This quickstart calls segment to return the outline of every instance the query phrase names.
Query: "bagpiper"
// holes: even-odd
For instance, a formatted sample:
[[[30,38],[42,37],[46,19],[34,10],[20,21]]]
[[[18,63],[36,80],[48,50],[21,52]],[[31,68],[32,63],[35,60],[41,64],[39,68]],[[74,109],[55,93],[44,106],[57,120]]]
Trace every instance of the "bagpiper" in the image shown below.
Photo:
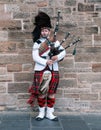
[[[44,119],[44,118],[48,118],[49,120],[56,121],[58,120],[58,117],[54,115],[54,109],[55,101],[56,97],[55,97],[59,83],[59,67],[58,65],[60,60],[64,58],[66,54],[66,52],[62,45],[60,45],[60,43],[52,34],[51,28],[52,28],[50,17],[44,12],[40,11],[35,17],[35,27],[32,34],[33,34],[33,39],[34,43],[32,52],[32,56],[34,63],[35,61],[34,72],[34,76],[32,85],[29,89],[30,95],[31,93],[29,100],[28,98],[28,103],[33,106],[34,104],[35,99],[37,99],[39,109],[39,113],[37,117],[35,119],[38,121],[40,121]],[[59,49],[63,49],[63,51],[56,55],[50,57],[49,53],[50,55],[51,44],[58,48],[59,45]]]

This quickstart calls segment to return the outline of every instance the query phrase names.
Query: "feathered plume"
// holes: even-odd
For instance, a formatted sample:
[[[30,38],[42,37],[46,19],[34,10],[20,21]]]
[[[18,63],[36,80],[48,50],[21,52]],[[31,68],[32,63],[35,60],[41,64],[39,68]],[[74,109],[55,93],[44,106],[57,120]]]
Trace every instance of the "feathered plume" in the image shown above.
[[[51,27],[51,22],[50,18],[47,14],[43,12],[39,12],[37,16],[35,16],[35,21],[34,25],[36,26],[33,31],[32,33],[33,37],[33,39],[34,43],[37,39],[39,39],[41,31],[41,28],[46,27],[51,28],[52,26]]]

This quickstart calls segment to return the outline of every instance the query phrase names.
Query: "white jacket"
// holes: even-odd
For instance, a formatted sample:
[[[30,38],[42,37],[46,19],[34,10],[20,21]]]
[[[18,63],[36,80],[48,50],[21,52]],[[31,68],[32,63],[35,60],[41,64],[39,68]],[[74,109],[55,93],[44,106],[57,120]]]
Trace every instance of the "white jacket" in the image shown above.
[[[45,38],[41,38],[39,39],[40,43],[35,42],[33,46],[32,55],[34,62],[35,60],[35,65],[34,69],[35,71],[39,71],[43,70],[46,66],[47,64],[46,63],[49,58],[49,55],[48,55],[50,51],[50,49],[49,49],[40,56],[39,56],[39,48],[42,43],[46,40]],[[64,50],[59,54],[56,56],[58,56],[58,60],[53,63],[54,64],[49,66],[49,67],[52,71],[52,67],[54,71],[58,71],[59,70],[58,66],[58,62],[60,60],[64,58],[66,54],[66,51]],[[55,47],[59,46],[60,44],[60,42],[58,41],[55,42]],[[42,58],[41,56],[43,56],[48,57],[46,59]],[[60,47],[59,49],[65,49],[61,46]]]

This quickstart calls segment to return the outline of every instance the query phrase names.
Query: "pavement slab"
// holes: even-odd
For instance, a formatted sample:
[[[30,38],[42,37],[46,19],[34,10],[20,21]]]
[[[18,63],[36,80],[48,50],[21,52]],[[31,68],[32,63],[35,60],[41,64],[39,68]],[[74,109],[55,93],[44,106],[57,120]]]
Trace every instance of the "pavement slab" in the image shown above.
[[[36,121],[35,119],[36,113],[34,114],[31,112],[1,112],[0,115],[0,130],[101,130],[101,114],[93,114],[95,113],[87,114],[71,114],[62,114],[58,115],[59,120],[57,121],[51,121],[45,118],[44,120],[40,121]]]

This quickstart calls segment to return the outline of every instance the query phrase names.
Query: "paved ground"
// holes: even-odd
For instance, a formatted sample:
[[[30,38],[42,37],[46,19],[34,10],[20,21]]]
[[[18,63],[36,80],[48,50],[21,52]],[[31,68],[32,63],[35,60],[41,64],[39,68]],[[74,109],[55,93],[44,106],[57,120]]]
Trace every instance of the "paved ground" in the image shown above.
[[[51,121],[47,119],[45,119],[41,121],[40,122],[35,120],[35,114],[23,112],[3,112],[1,113],[0,114],[0,130],[101,130],[101,114],[82,114],[76,115],[78,114],[70,115],[72,114],[61,115],[57,116],[59,117],[59,121],[55,122]]]

